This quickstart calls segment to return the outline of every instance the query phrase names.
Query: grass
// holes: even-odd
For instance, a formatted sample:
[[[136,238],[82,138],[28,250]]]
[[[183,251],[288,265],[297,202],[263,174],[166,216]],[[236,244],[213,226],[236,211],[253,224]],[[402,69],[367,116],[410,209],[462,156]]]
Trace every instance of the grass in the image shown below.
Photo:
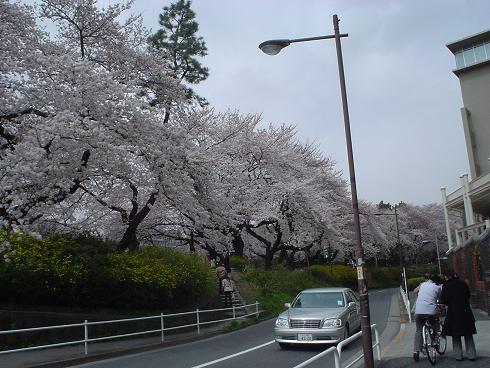
[[[251,268],[246,269],[243,274],[243,279],[248,282],[256,298],[261,303],[261,309],[267,311],[273,316],[277,315],[284,310],[284,303],[291,302],[300,291],[307,288],[320,287],[324,287],[328,285],[312,275],[308,269],[299,269],[291,271],[281,266],[277,266],[270,270]]]
[[[347,287],[357,291],[357,273],[356,269],[349,266],[337,264],[331,265],[314,265],[310,267],[301,269],[291,270],[279,265],[268,271],[261,269],[250,267],[245,267],[244,272],[240,274],[240,278],[248,283],[250,290],[261,305],[261,309],[266,311],[273,316],[277,315],[285,309],[284,303],[291,302],[300,291],[308,288],[323,287]],[[397,287],[400,283],[399,269],[396,267],[381,267],[375,268],[373,267],[368,270],[367,277],[367,281],[370,289],[379,288]],[[243,286],[239,284],[240,289]]]

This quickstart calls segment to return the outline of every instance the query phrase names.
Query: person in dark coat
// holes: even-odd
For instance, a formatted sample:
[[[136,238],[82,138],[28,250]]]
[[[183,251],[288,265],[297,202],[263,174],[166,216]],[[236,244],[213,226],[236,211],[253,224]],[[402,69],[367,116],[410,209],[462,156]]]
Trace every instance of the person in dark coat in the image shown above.
[[[447,305],[447,312],[442,331],[443,335],[452,337],[453,350],[456,356],[456,360],[461,361],[463,357],[461,337],[464,337],[467,357],[471,360],[476,360],[476,350],[472,334],[476,334],[475,321],[470,305],[470,291],[468,285],[462,280],[451,270],[446,270],[444,273],[445,282],[442,287],[441,298],[441,303]]]

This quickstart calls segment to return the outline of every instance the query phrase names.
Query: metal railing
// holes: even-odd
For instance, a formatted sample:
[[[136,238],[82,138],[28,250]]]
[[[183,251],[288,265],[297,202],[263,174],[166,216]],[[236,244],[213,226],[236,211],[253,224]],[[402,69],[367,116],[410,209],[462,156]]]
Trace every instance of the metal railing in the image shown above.
[[[165,314],[161,313],[160,315],[143,317],[89,322],[87,319],[82,323],[59,325],[31,328],[0,331],[0,335],[23,333],[37,331],[79,327],[83,327],[83,339],[57,343],[34,346],[0,351],[0,354],[12,353],[17,352],[80,344],[84,344],[84,354],[88,355],[88,343],[93,342],[102,341],[127,337],[151,334],[160,333],[162,342],[165,341],[165,332],[185,328],[196,327],[197,335],[201,335],[201,326],[238,319],[243,319],[252,316],[258,317],[259,313],[259,302],[236,307],[205,310],[196,309],[195,311],[169,314]],[[92,326],[146,320],[153,320],[151,319],[160,321],[160,328],[130,333],[107,336],[94,338],[90,338],[89,333],[89,327]],[[169,327],[165,327],[165,318],[179,316],[192,315],[196,315],[194,323]],[[205,313],[221,311],[232,311],[232,317],[208,321],[201,321],[201,316]],[[252,313],[247,313],[248,307],[256,307]],[[246,312],[242,315],[237,315],[237,311],[243,310]]]
[[[343,347],[356,340],[362,336],[362,331],[357,332],[357,333],[338,343],[337,346],[333,346],[296,366],[293,368],[303,368],[307,366],[321,358],[330,354],[334,354],[334,364],[335,368],[349,368],[352,366],[365,356],[364,355],[363,352],[352,361],[343,367],[341,359]],[[376,352],[378,360],[381,360],[381,353],[379,335],[376,324],[372,324],[370,328],[374,329],[375,337],[375,341],[372,347],[376,349]]]
[[[488,218],[487,220],[474,224],[455,230],[455,233],[457,246],[461,246],[466,241],[473,235],[480,236],[486,229],[490,228],[490,221]]]
[[[410,324],[412,322],[411,309],[410,301],[408,295],[405,291],[401,285],[400,288],[400,293],[402,297],[403,303],[407,312]]]

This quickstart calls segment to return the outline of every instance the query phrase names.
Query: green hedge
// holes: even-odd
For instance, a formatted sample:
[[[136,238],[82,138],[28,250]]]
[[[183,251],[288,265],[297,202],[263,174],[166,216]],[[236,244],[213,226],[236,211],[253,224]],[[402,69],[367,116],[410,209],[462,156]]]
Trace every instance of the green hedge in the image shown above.
[[[306,269],[299,269],[291,271],[280,265],[276,265],[272,270],[266,270],[258,268],[248,268],[243,272],[243,277],[251,286],[256,296],[256,298],[261,304],[261,308],[268,311],[275,316],[284,310],[284,303],[291,302],[296,295],[302,290],[308,288],[329,286],[326,283],[316,278]]]
[[[10,233],[0,230],[0,294],[4,303],[127,309],[173,309],[190,307],[207,300],[216,294],[214,277],[206,260],[196,255],[190,255],[161,247],[149,246],[134,252],[117,252],[113,244],[88,236],[56,236],[41,240],[22,233]]]
[[[357,289],[357,272],[355,268],[349,266],[341,265],[314,265],[309,268],[313,276],[324,282],[330,286],[334,286],[345,287],[351,288],[355,290]]]
[[[244,257],[240,256],[233,255],[229,257],[230,261],[230,266],[235,269],[235,270],[240,271],[244,270],[248,262],[247,261]]]
[[[385,288],[396,287],[400,286],[401,282],[401,275],[400,268],[396,267],[373,267],[368,269],[367,273],[368,287],[371,288]]]
[[[298,292],[304,289],[318,287],[347,287],[357,291],[357,269],[350,266],[335,264],[331,265],[314,265],[304,269],[298,269],[291,271],[280,265],[274,267],[272,270],[268,271],[258,268],[247,267],[244,271],[244,279],[250,283],[256,295],[257,300],[261,301],[261,308],[270,311],[272,315],[276,315],[283,311],[285,302],[291,302]],[[399,267],[379,267],[368,269],[367,276],[366,275],[369,288],[378,288],[399,287],[401,280]]]
[[[410,291],[414,290],[417,286],[425,280],[425,278],[423,277],[413,277],[415,278],[411,278],[407,279],[407,286]]]

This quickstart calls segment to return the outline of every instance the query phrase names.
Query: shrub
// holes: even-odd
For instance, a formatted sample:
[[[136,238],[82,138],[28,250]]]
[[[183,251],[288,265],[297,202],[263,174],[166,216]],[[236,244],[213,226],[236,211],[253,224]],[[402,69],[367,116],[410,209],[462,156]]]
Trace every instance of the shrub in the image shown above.
[[[420,264],[418,265],[411,265],[407,267],[406,268],[407,277],[410,278],[419,277],[424,275],[425,273],[438,274],[438,269],[437,265],[427,264]]]
[[[368,288],[381,288],[396,287],[401,284],[401,278],[400,269],[397,267],[373,267],[368,269],[367,274]]]
[[[305,269],[299,269],[291,271],[280,265],[279,265],[270,270],[266,270],[255,268],[248,268],[244,273],[244,279],[249,282],[256,295],[256,299],[261,303],[261,308],[268,311],[273,315],[277,315],[284,310],[284,303],[291,302],[296,295],[303,289],[315,287],[322,287],[326,286],[324,282],[315,278],[309,270]]]
[[[414,290],[417,286],[425,280],[425,278],[423,277],[413,277],[415,278],[411,278],[407,279],[407,286],[410,291]]]
[[[354,289],[358,288],[357,287],[357,273],[356,269],[349,266],[336,264],[334,265],[314,265],[309,268],[314,276],[320,280],[331,286],[346,287]]]
[[[194,306],[216,294],[213,275],[206,260],[196,255],[190,255],[177,251],[155,246],[149,246],[130,253],[117,252],[112,243],[88,236],[56,236],[40,240],[26,234],[18,233],[9,233],[0,230],[0,292],[4,302],[19,304],[57,305],[132,309],[137,308],[179,309]]]
[[[245,268],[247,264],[247,260],[244,257],[240,256],[232,255],[234,256],[230,256],[230,266],[235,269],[239,271],[241,271]]]

